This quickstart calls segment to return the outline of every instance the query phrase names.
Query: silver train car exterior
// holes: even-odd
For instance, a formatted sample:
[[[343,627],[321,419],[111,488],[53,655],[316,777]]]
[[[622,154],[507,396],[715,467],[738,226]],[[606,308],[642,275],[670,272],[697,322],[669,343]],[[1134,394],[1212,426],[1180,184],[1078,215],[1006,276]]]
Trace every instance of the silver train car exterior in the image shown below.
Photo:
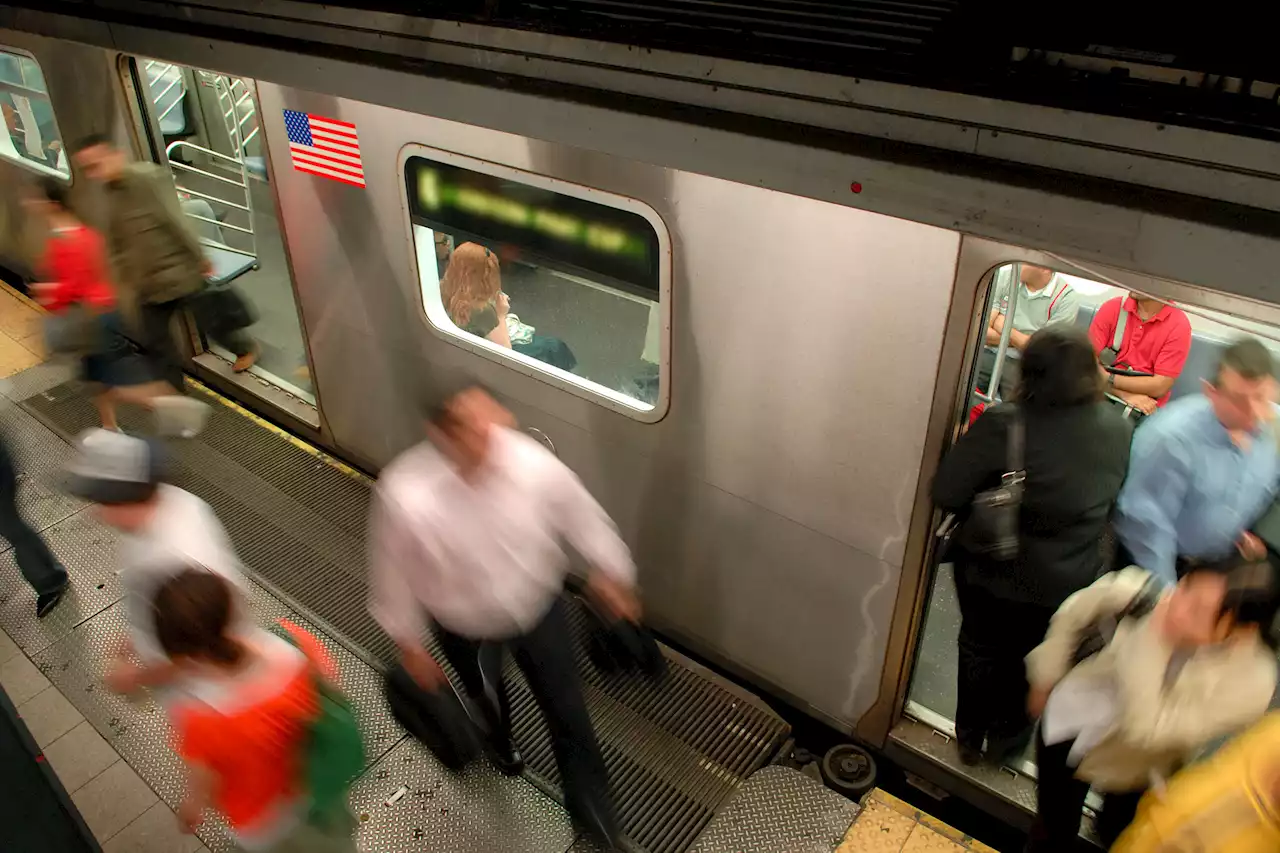
[[[156,111],[139,87],[144,59],[233,75],[251,84],[268,178],[255,191],[278,225],[280,252],[271,258],[295,313],[310,392],[232,374],[193,342],[194,370],[248,406],[372,472],[419,436],[410,396],[424,372],[447,366],[471,369],[510,401],[523,426],[536,430],[581,477],[617,521],[639,564],[649,619],[662,631],[757,688],[874,745],[884,747],[903,712],[932,572],[929,481],[959,422],[990,272],[1001,263],[1029,261],[1266,322],[1277,320],[1276,147],[1260,141],[1106,118],[860,82],[857,94],[840,78],[675,55],[631,56],[625,49],[562,38],[378,16],[352,38],[397,55],[466,70],[468,74],[440,74],[168,31],[161,11],[151,24],[111,24],[0,6],[0,49],[38,62],[63,141],[107,131],[142,157],[165,159]],[[652,278],[621,320],[601,309],[599,335],[656,359],[657,394],[647,403],[442,329],[423,293],[432,259],[415,234],[410,167],[415,158],[629,213],[653,229]],[[363,187],[294,169],[285,111],[337,119],[358,129]],[[254,6],[293,19],[318,42],[349,13],[270,0]],[[0,157],[5,216],[16,223],[20,189],[38,169]],[[664,114],[663,101],[758,121],[759,132]],[[29,262],[40,235],[10,230],[0,263],[15,268]],[[233,3],[211,4],[185,14],[212,24],[241,15]],[[91,212],[102,202],[95,190],[74,179],[73,198]],[[1041,185],[1000,167],[1018,163],[1043,168]],[[540,89],[509,85],[513,73],[539,78]],[[569,96],[589,84],[598,97]]]

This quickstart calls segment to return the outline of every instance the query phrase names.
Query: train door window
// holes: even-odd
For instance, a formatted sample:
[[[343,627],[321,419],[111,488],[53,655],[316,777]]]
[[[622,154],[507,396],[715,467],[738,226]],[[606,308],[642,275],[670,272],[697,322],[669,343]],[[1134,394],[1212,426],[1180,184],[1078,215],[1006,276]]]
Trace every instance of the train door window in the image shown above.
[[[188,134],[190,124],[187,112],[188,77],[192,73],[178,64],[149,59],[143,62],[143,68],[161,132],[167,139]]]
[[[256,104],[255,81],[155,59],[136,58],[131,65],[134,89],[147,120],[150,137],[156,141],[153,157],[170,168],[179,202],[191,228],[200,239],[217,281],[232,282],[251,306],[257,321],[242,334],[217,338],[200,336],[206,352],[197,356],[197,363],[211,367],[218,360],[243,368],[246,352],[256,359],[246,372],[264,381],[246,383],[247,389],[273,397],[279,390],[303,403],[307,419],[318,422],[306,348],[265,157]],[[286,404],[290,412],[298,411],[292,403]]]
[[[980,417],[985,407],[1008,396],[1013,385],[1007,380],[1010,372],[1016,375],[1019,346],[1002,337],[1003,325],[994,318],[1003,312],[1015,318],[1012,331],[1027,332],[1046,321],[1073,325],[1088,334],[1101,362],[1108,362],[1116,377],[1106,389],[1106,399],[1141,429],[1145,418],[1163,407],[1202,393],[1203,380],[1214,378],[1224,348],[1242,337],[1253,337],[1268,347],[1280,363],[1280,309],[1183,285],[1165,284],[1172,292],[1158,296],[1129,291],[1116,285],[1023,265],[1008,264],[994,270],[987,296],[978,309],[984,316],[967,397],[961,407],[960,432]],[[906,714],[942,733],[953,734],[957,703],[958,650],[962,622],[952,563],[942,562],[934,573],[906,706]],[[1096,560],[1099,569],[1114,558],[1114,542],[1103,535]],[[1121,341],[1116,341],[1117,318],[1124,313],[1127,328],[1138,329],[1140,341],[1156,340],[1155,344],[1136,345],[1132,332],[1121,331]],[[1034,774],[1029,751],[1008,761],[1010,766]],[[1063,288],[1069,288],[1072,303],[1060,314]],[[1011,290],[1018,292],[1011,311],[1006,298]],[[1019,311],[1019,300],[1029,296],[1029,304]],[[1050,304],[1056,295],[1060,300],[1051,311]]]
[[[0,137],[0,157],[20,164],[37,172],[57,177],[69,178],[71,173],[43,74],[36,60],[23,52],[0,48],[0,110],[3,114],[5,128]]]
[[[657,420],[663,407],[666,340],[664,316],[666,230],[655,212],[634,200],[448,154],[421,149],[405,157],[406,190],[424,310],[432,328],[446,338],[642,420]]]

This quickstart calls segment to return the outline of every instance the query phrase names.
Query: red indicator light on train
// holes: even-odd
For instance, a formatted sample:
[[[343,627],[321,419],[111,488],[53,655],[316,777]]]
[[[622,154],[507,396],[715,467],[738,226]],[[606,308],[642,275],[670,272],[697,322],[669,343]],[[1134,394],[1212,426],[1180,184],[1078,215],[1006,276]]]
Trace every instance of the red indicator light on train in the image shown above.
[[[854,182],[850,184],[850,189],[852,193],[857,194],[861,193],[863,188],[862,184],[859,182]]]

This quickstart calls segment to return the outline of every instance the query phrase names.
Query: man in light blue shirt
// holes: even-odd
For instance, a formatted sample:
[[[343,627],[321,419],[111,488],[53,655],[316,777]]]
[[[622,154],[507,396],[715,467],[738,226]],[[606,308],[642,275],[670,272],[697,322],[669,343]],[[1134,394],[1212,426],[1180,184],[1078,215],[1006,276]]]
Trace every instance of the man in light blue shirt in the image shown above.
[[[1132,562],[1174,583],[1189,562],[1224,559],[1236,550],[1252,559],[1265,555],[1264,545],[1249,530],[1275,499],[1280,478],[1280,453],[1277,448],[1274,365],[1269,351],[1257,340],[1243,339],[1226,348],[1213,381],[1204,382],[1204,395],[1178,399],[1148,419],[1135,433],[1129,474],[1118,500],[1114,530]]]

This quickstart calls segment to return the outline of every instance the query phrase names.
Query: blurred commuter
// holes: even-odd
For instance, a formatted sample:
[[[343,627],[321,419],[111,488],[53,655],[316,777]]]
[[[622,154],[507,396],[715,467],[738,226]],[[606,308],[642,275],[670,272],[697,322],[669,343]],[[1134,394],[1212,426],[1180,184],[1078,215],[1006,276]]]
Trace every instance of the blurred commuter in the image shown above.
[[[1108,392],[1147,415],[1169,402],[1171,391],[1186,362],[1191,347],[1192,331],[1189,319],[1181,309],[1152,298],[1128,295],[1107,300],[1098,308],[1090,325],[1089,335],[1095,349],[1105,365],[1150,374],[1146,376],[1118,376],[1107,372]]]
[[[502,678],[502,648],[512,650],[546,719],[565,789],[567,807],[578,828],[608,846],[618,844],[619,832],[605,768],[578,682],[568,623],[560,596],[568,566],[559,540],[564,539],[590,564],[589,592],[612,616],[637,621],[640,610],[633,590],[634,568],[628,551],[606,514],[567,467],[535,441],[513,429],[514,418],[481,387],[465,385],[446,394],[445,402],[432,412],[427,429],[433,443],[408,450],[384,470],[378,483],[370,533],[372,613],[401,649],[404,666],[423,688],[434,691],[445,683],[445,673],[420,643],[426,616],[433,620],[436,634],[470,697],[484,712],[497,765],[507,774],[519,773],[524,763],[511,738],[510,708]]]
[[[1163,790],[1150,790],[1141,800],[1135,820],[1112,847],[1112,853],[1274,853],[1280,849],[1280,712],[1273,711],[1208,759],[1181,770]]]
[[[201,568],[182,568],[168,577],[154,595],[156,637],[182,681],[184,691],[167,707],[177,750],[187,766],[186,794],[178,815],[185,830],[194,831],[211,807],[225,817],[239,850],[289,853],[356,853],[352,835],[354,823],[344,803],[327,814],[315,814],[308,806],[310,794],[306,787],[309,732],[321,714],[321,679],[329,678],[333,668],[322,646],[311,635],[294,628],[295,645],[258,627],[236,628],[237,593],[224,578]]]
[[[36,616],[41,619],[53,611],[62,600],[69,588],[68,573],[42,538],[20,514],[17,504],[17,470],[6,441],[0,435],[0,536],[12,546],[18,567],[24,578],[36,593]]]
[[[500,261],[496,254],[486,247],[473,243],[463,243],[451,251],[440,284],[441,298],[450,320],[462,330],[566,371],[574,370],[578,362],[566,343],[558,338],[535,334],[532,328],[522,324],[517,316],[511,313],[508,297],[501,289]]]
[[[109,666],[108,686],[120,693],[131,693],[145,687],[159,687],[172,681],[174,670],[156,637],[152,601],[155,591],[175,572],[189,565],[201,566],[230,580],[239,591],[245,589],[239,563],[224,530],[211,508],[203,500],[165,481],[162,448],[154,441],[94,428],[79,438],[76,454],[66,469],[68,492],[96,504],[96,516],[117,531],[119,575],[124,588],[129,637]],[[247,607],[237,595],[237,612],[247,615]]]
[[[1263,636],[1277,613],[1276,573],[1270,563],[1237,563],[1228,570],[1194,568],[1173,588],[1164,587],[1154,575],[1135,566],[1107,575],[1067,600],[1054,617],[1045,641],[1027,657],[1031,713],[1043,713],[1037,740],[1038,814],[1029,839],[1028,851],[1074,850],[1085,798],[1091,785],[1104,799],[1095,827],[1105,847],[1113,843],[1132,819],[1145,789],[1170,777],[1184,761],[1213,740],[1254,722],[1265,713],[1277,684],[1277,658]],[[1150,607],[1134,606],[1147,597]]]
[[[67,202],[67,190],[61,182],[42,178],[38,194],[30,194],[24,201],[29,211],[45,220],[51,231],[43,267],[50,281],[33,285],[33,294],[47,309],[77,327],[69,333],[80,339],[82,379],[98,388],[93,396],[104,429],[117,430],[116,404],[120,402],[132,403],[156,412],[161,430],[190,435],[201,429],[209,408],[200,402],[180,396],[176,388],[154,379],[146,363],[133,352],[123,335],[116,295],[108,277],[102,236],[75,217]]]
[[[956,729],[962,759],[971,765],[979,760],[986,742],[986,759],[998,764],[1027,745],[1032,725],[1026,714],[1024,656],[1042,640],[1053,612],[1069,595],[1094,581],[1104,567],[1099,543],[1127,467],[1131,429],[1118,410],[1104,401],[1095,355],[1084,333],[1072,327],[1055,327],[1036,332],[1026,345],[1015,400],[992,408],[964,434],[943,460],[933,486],[934,501],[942,508],[956,513],[960,523],[953,560],[957,597],[961,612]],[[1006,473],[1026,472],[1016,524],[1017,553],[1011,560],[991,555],[974,546],[972,506],[981,493],[1000,486]]]
[[[152,163],[132,162],[104,136],[92,136],[82,141],[74,153],[74,160],[87,177],[106,185],[108,206],[108,235],[112,264],[118,285],[137,311],[144,344],[164,380],[181,391],[184,387],[181,357],[171,330],[173,317],[203,290],[212,270],[197,236],[189,228],[169,172]],[[256,345],[241,330],[219,341],[237,356],[234,367],[237,372],[247,370],[257,359]]]
[[[1225,349],[1214,378],[1204,382],[1204,395],[1178,399],[1159,411],[1135,434],[1130,471],[1118,501],[1115,528],[1122,550],[1118,565],[1136,564],[1171,582],[1194,565],[1230,558],[1235,551],[1253,560],[1265,555],[1261,540],[1248,531],[1275,499],[1280,475],[1280,460],[1274,428],[1276,383],[1272,356],[1265,346],[1255,339],[1241,339]]]

